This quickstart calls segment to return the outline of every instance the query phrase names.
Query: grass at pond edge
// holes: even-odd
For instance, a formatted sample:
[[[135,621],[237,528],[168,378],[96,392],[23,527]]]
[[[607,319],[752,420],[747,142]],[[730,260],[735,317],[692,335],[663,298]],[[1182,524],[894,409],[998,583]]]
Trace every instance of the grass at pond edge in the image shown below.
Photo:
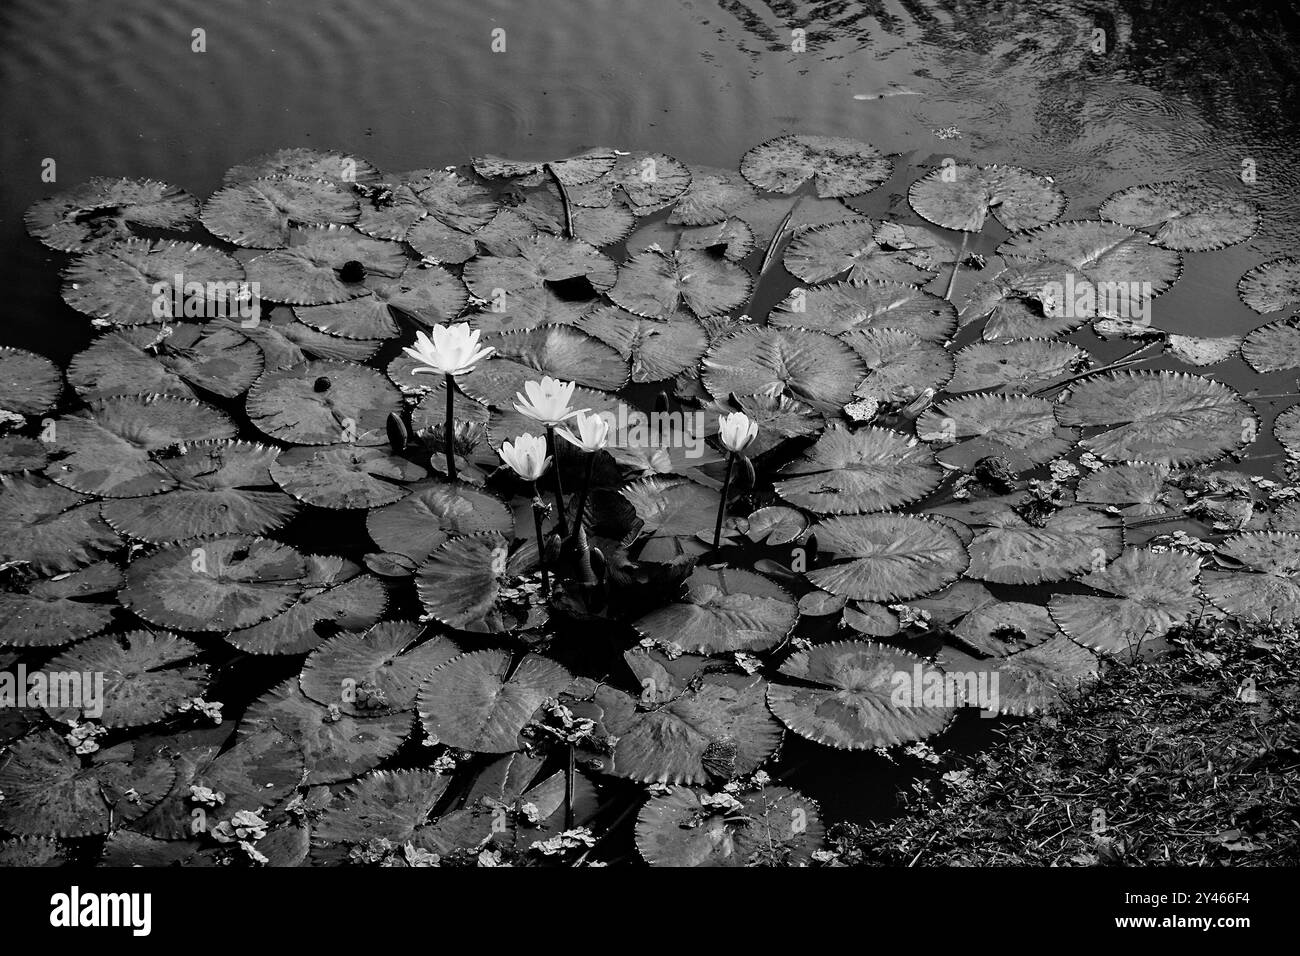
[[[997,731],[997,743],[974,755],[922,753],[932,770],[901,796],[901,815],[878,825],[840,824],[831,830],[823,863],[857,866],[1293,865],[1300,861],[1300,639],[1296,629],[1219,622],[1186,627],[1170,633],[1174,648],[1163,657],[1108,664],[1099,683],[1055,714],[1024,720]]]

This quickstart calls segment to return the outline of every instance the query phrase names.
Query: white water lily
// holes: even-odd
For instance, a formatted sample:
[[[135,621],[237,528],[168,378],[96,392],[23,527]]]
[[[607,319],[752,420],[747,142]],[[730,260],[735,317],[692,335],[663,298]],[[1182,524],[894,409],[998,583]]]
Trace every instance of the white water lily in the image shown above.
[[[416,343],[414,347],[407,347],[402,350],[424,366],[414,370],[414,374],[439,374],[455,376],[470,373],[477,364],[495,353],[496,349],[490,346],[479,347],[480,330],[472,330],[467,322],[446,326],[434,326],[431,330],[432,338],[421,331],[416,333]]]
[[[730,452],[739,453],[751,444],[758,432],[758,424],[741,412],[735,412],[719,417],[719,436],[725,448]]]
[[[516,438],[514,442],[503,442],[500,451],[501,458],[515,473],[526,480],[534,481],[546,471],[551,461],[547,454],[546,438],[525,433]]]
[[[609,421],[602,417],[583,410],[574,415],[573,423],[577,431],[576,435],[566,427],[558,432],[569,442],[585,452],[593,453],[606,447],[610,428]]]
[[[540,381],[529,381],[524,383],[524,389],[522,393],[517,392],[514,407],[520,413],[548,427],[553,427],[588,410],[587,409],[575,410],[570,407],[575,387],[574,382],[562,382],[547,376]]]

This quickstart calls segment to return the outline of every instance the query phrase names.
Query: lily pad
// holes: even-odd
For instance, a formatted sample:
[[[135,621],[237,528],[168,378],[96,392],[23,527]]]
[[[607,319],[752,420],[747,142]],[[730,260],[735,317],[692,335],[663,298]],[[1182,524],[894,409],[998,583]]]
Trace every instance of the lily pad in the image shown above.
[[[261,534],[284,525],[298,510],[298,504],[274,486],[269,469],[279,455],[280,449],[249,442],[223,440],[197,442],[187,447],[186,454],[157,462],[175,482],[175,488],[158,495],[104,501],[100,511],[106,521],[118,532],[155,545],[224,534]]]
[[[279,487],[294,498],[317,507],[333,509],[370,508],[390,504],[403,498],[409,493],[404,484],[426,477],[425,469],[384,449],[351,445],[338,445],[326,447],[299,447],[288,449],[270,467],[271,476]]]
[[[979,529],[969,548],[970,560],[969,576],[978,580],[1004,584],[1036,584],[1066,580],[1090,569],[1104,567],[1105,563],[1119,554],[1122,546],[1118,520],[1086,506],[1073,506],[1053,513],[1042,527],[1031,525],[1010,509],[990,515],[989,526]]]
[[[599,293],[613,288],[619,270],[614,262],[589,243],[574,239],[566,239],[542,233],[518,242],[519,255],[509,256],[486,255],[469,262],[462,275],[464,282],[477,297],[488,302],[504,298],[507,306],[512,295],[542,289],[548,284],[583,278]]]
[[[0,591],[0,645],[27,647],[49,647],[63,645],[99,632],[111,624],[113,605],[104,601],[112,600],[123,579],[121,570],[108,562],[99,562],[78,571],[32,582],[24,591]]]
[[[107,635],[79,643],[56,657],[45,666],[49,672],[69,674],[89,674],[102,675],[102,699],[93,702],[103,706],[98,718],[105,727],[135,727],[158,722],[174,715],[181,701],[200,696],[207,681],[207,669],[193,660],[201,648],[189,641],[167,632],[133,631],[124,635]],[[79,707],[46,708],[55,719],[70,721],[91,709],[84,704]]]
[[[954,630],[954,635],[962,645],[983,656],[1001,656],[1020,651],[1046,642],[1060,633],[1057,626],[1043,605],[1012,601],[991,600],[966,613]]]
[[[198,211],[198,201],[178,187],[157,180],[96,177],[73,188],[34,203],[24,214],[24,221],[30,234],[55,251],[80,253],[99,251],[112,243],[136,237],[139,228],[166,229],[183,229],[191,223]]]
[[[1039,226],[1057,220],[1066,207],[1066,197],[1050,178],[1015,166],[950,164],[933,171],[912,184],[908,196],[912,208],[924,219],[945,228],[969,232],[981,231],[990,212],[1006,229],[1014,232]]]
[[[805,866],[822,842],[824,829],[815,803],[796,791],[780,786],[765,786],[757,791],[740,794],[741,807],[733,816],[717,808],[703,806],[696,791],[684,787],[650,799],[637,815],[636,842],[641,856],[653,866],[690,867],[733,867],[759,865]]]
[[[608,291],[610,298],[629,312],[651,318],[662,318],[684,307],[701,318],[727,313],[747,303],[754,280],[742,267],[699,251],[678,251],[670,253],[647,251],[634,256],[619,269],[617,281]]]
[[[713,529],[720,497],[717,492],[683,478],[665,477],[648,477],[624,486],[619,492],[634,508],[637,518],[642,522],[641,533],[650,537],[641,552],[642,560],[668,562],[683,552],[683,539],[694,538],[698,532]]]
[[[816,194],[823,198],[855,196],[874,190],[890,177],[893,164],[877,148],[868,143],[840,137],[785,135],[751,148],[741,159],[740,172],[755,187],[773,192],[792,193],[810,179],[814,182]]]
[[[722,568],[697,568],[686,581],[683,599],[654,611],[634,622],[633,627],[644,637],[666,644],[674,644],[691,653],[711,655],[736,651],[760,652],[775,646],[789,635],[799,617],[795,602],[783,589],[760,575],[742,570]]]
[[[660,319],[646,319],[614,306],[598,308],[577,321],[578,327],[616,349],[624,359],[630,361],[632,381],[638,383],[664,380],[696,365],[707,349],[709,341],[707,333],[699,321],[684,313],[677,312]]]
[[[575,205],[602,208],[610,205],[616,194],[623,195],[635,216],[645,216],[674,202],[686,191],[692,181],[690,169],[678,160],[663,153],[634,152],[619,158],[615,165],[595,180],[569,188],[570,198]]]
[[[839,277],[848,282],[857,283],[873,280],[918,285],[924,285],[934,278],[946,258],[951,262],[951,251],[919,229],[886,223],[878,225],[868,219],[799,229],[785,250],[783,262],[787,271],[804,282],[814,284]]]
[[[54,422],[54,446],[57,459],[46,468],[46,474],[56,482],[81,493],[116,498],[154,494],[177,487],[178,481],[156,459],[165,450],[185,443],[234,437],[235,425],[222,411],[196,401],[171,396],[145,395],[99,399],[79,415],[59,419]]]
[[[469,396],[482,403],[504,409],[512,407],[516,393],[523,391],[524,382],[548,376],[596,389],[616,391],[628,380],[628,363],[613,347],[578,329],[563,325],[549,325],[532,329],[505,333],[492,337],[489,343],[497,349],[497,353],[458,380],[459,387]]]
[[[1081,444],[1108,461],[1147,461],[1178,466],[1200,464],[1217,459],[1249,442],[1255,435],[1255,413],[1230,387],[1204,377],[1170,371],[1120,370],[1087,379],[1072,386],[1062,402],[1056,406],[1057,419],[1065,426],[1104,427],[1102,432],[1085,437]]]
[[[0,346],[0,410],[25,415],[38,415],[53,407],[62,389],[62,376],[57,366],[46,357],[24,350]]]
[[[192,631],[220,631],[252,626],[283,611],[301,595],[308,572],[308,561],[293,548],[267,539],[245,536],[210,539],[199,544],[171,546],[132,562],[127,571],[127,583],[118,600],[146,620],[161,627]]]
[[[468,293],[458,278],[438,265],[408,265],[400,276],[393,278],[383,275],[367,275],[363,282],[370,293],[341,303],[295,308],[295,315],[304,323],[327,334],[356,339],[393,338],[401,332],[396,316],[408,318],[424,329],[449,321],[458,315],[468,301]]]
[[[202,220],[205,227],[215,235],[238,246],[278,250],[289,245],[295,228],[306,226],[316,227],[357,222],[360,214],[357,197],[349,188],[322,179],[289,177],[272,177],[255,179],[225,187],[210,197],[203,207]]]
[[[457,748],[478,752],[503,753],[521,749],[525,745],[519,734],[547,699],[557,697],[573,680],[572,675],[555,662],[536,655],[526,656],[514,667],[509,651],[483,650],[462,655],[434,669],[420,690],[418,700],[420,716],[429,738]]]
[[[1259,214],[1254,204],[1200,184],[1184,182],[1158,182],[1126,188],[1114,193],[1099,206],[1098,215],[1103,219],[1154,232],[1154,241],[1167,248],[1186,251],[1212,251],[1242,242],[1250,238],[1258,228]]]
[[[808,571],[807,578],[812,584],[831,593],[858,600],[896,602],[930,593],[956,580],[966,569],[968,562],[966,550],[955,533],[941,524],[918,517],[892,514],[833,517],[816,525],[815,532],[821,549],[844,561]]]
[[[1300,304],[1300,257],[1283,257],[1266,262],[1253,268],[1243,275],[1238,284],[1238,293],[1244,303],[1255,311],[1262,314],[1277,311]]]
[[[849,345],[823,332],[791,328],[747,327],[714,341],[703,361],[702,383],[717,399],[724,400],[730,395],[785,394],[823,411],[839,410],[852,399],[854,389],[866,374],[866,366]]]
[[[419,564],[450,537],[486,532],[510,535],[513,531],[513,518],[503,502],[493,495],[467,486],[430,481],[409,485],[409,495],[396,503],[372,510],[366,517],[367,532],[384,552],[402,554]]]
[[[1265,373],[1300,368],[1300,319],[1290,318],[1262,326],[1252,331],[1245,337],[1241,350],[1244,359],[1256,372]]]
[[[975,391],[992,390],[1008,393],[1017,392],[1028,393],[1057,379],[1065,377],[1082,368],[1088,359],[1088,353],[1071,343],[1040,339],[1022,339],[1008,342],[977,342],[956,352],[956,371],[945,390],[955,394]]]
[[[734,214],[741,207],[758,198],[759,194],[745,179],[730,170],[707,167],[691,167],[691,181],[686,191],[679,196],[668,220],[670,223],[691,226],[705,226],[722,222]]]
[[[1080,578],[1077,582],[1099,591],[1101,595],[1059,594],[1051,600],[1050,609],[1053,619],[1070,638],[1088,648],[1112,655],[1129,654],[1142,643],[1162,638],[1174,625],[1186,621],[1199,606],[1196,581],[1200,566],[1197,557],[1172,551],[1157,553],[1147,550],[1128,549],[1107,567]]]
[[[503,589],[512,586],[519,577],[535,569],[538,558],[536,545],[530,542],[512,547],[506,538],[494,532],[466,535],[448,540],[430,555],[417,572],[416,586],[421,601],[429,616],[453,628],[480,633],[499,633],[510,630],[519,623],[511,608],[502,605]]]
[[[1122,464],[1105,467],[1081,479],[1076,492],[1076,498],[1079,503],[1094,503],[1117,507],[1125,516],[1142,517],[1164,514],[1168,510],[1160,500],[1166,489],[1165,482],[1169,474],[1168,466],[1157,464]]]
[[[943,693],[943,671],[901,650],[874,643],[857,641],[822,644],[795,653],[779,668],[782,676],[806,682],[802,685],[770,684],[767,703],[781,722],[801,736],[830,747],[849,750],[876,749],[924,739],[945,730],[962,698]],[[924,689],[937,684],[939,691],[926,697]]]
[[[1300,406],[1292,406],[1279,413],[1274,422],[1273,431],[1276,438],[1288,455],[1294,458],[1300,457]]]
[[[867,366],[868,374],[854,391],[855,398],[905,404],[917,398],[928,389],[941,390],[954,373],[954,360],[948,351],[933,343],[923,341],[910,333],[896,329],[864,328],[843,334],[840,338],[851,346]]]
[[[460,655],[460,649],[446,638],[438,637],[423,643],[417,643],[425,629],[423,625],[405,621],[386,621],[373,627],[363,634],[347,633],[338,635],[316,648],[307,659],[300,676],[300,687],[305,695],[321,704],[338,706],[342,712],[357,717],[370,717],[413,709],[420,686],[434,669]]]
[[[369,238],[346,225],[296,227],[289,232],[287,247],[263,253],[249,260],[245,267],[249,281],[258,283],[260,295],[270,300],[297,306],[314,306],[343,302],[374,293],[362,280],[373,276],[396,279],[404,274],[410,261],[402,244]]]
[[[351,363],[324,360],[303,362],[286,368],[267,371],[250,388],[245,407],[253,424],[268,435],[293,444],[312,445],[350,444],[373,446],[387,443],[387,419],[389,414],[402,410],[401,394],[379,371]]]
[[[544,167],[549,166],[557,178],[568,186],[576,186],[591,182],[602,176],[614,167],[619,159],[618,151],[605,147],[597,147],[568,158],[546,161],[514,161],[491,155],[473,158],[473,169],[486,179],[509,178],[523,179],[523,185],[538,185],[546,174]]]
[[[772,326],[795,327],[819,330],[838,335],[858,329],[895,329],[907,332],[927,342],[944,343],[957,329],[957,315],[955,307],[945,299],[904,283],[871,281],[863,283],[832,283],[809,289],[796,289],[773,308],[769,321]]]
[[[228,169],[222,178],[225,184],[242,183],[267,177],[286,176],[325,180],[343,185],[372,183],[381,178],[377,169],[365,159],[339,151],[302,147],[291,147],[276,150],[260,155]]]
[[[0,538],[0,563],[25,562],[34,570],[43,574],[66,572],[94,561],[121,546],[121,539],[100,517],[98,506],[86,497],[37,477],[4,477],[0,478],[0,523],[6,530]]]
[[[917,434],[924,441],[949,444],[936,456],[941,463],[954,468],[969,468],[978,460],[991,456],[1007,458],[1014,470],[1019,471],[1064,455],[1073,447],[1074,432],[1059,425],[1051,401],[1026,395],[977,394],[952,399],[924,411],[917,421]]]
[[[939,484],[942,476],[928,447],[891,430],[873,427],[852,431],[833,424],[801,458],[784,466],[778,473],[785,478],[775,483],[776,492],[791,504],[823,514],[847,514],[891,510],[923,498]]]
[[[398,844],[409,842],[418,827],[427,822],[430,813],[452,779],[429,771],[377,771],[367,775],[344,790],[312,828],[313,839],[327,843],[364,844],[376,839],[386,839]]]
[[[186,288],[203,290],[202,300],[190,299],[206,317],[238,315],[248,291],[244,270],[236,260],[211,246],[181,241],[130,239],[74,259],[63,272],[62,298],[70,307],[106,324],[128,326],[155,323],[175,312],[178,290],[172,289],[177,275],[183,276]]]

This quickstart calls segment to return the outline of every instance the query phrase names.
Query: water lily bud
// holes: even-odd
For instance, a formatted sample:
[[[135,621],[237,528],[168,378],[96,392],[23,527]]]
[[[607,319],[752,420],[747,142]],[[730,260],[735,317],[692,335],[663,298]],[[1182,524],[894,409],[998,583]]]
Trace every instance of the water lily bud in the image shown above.
[[[731,452],[741,452],[752,443],[758,432],[758,425],[741,412],[735,412],[719,417],[719,436],[725,448]]]
[[[555,426],[587,409],[573,410],[571,405],[575,384],[571,382],[562,382],[547,376],[540,381],[529,381],[524,383],[524,392],[516,394],[515,409],[524,415],[544,425]]]
[[[491,356],[496,351],[492,346],[479,347],[480,330],[471,330],[468,322],[447,326],[434,326],[431,330],[432,338],[423,332],[416,332],[416,343],[414,347],[407,347],[402,350],[423,366],[414,370],[414,374],[462,375],[472,371],[477,363]]]
[[[546,441],[544,437],[524,433],[517,438],[514,443],[503,441],[500,452],[501,458],[520,477],[530,481],[535,480],[545,473],[550,463],[550,459],[546,453]]]
[[[561,429],[559,433],[569,442],[585,452],[592,453],[605,448],[608,442],[609,422],[600,416],[591,414],[584,410],[576,414],[573,423],[577,430],[576,436],[568,429]]]

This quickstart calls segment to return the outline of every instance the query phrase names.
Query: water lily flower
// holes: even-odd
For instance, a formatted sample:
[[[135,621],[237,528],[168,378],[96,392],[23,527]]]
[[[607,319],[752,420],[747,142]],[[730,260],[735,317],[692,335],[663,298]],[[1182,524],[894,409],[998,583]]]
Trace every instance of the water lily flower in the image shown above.
[[[577,431],[576,435],[568,429],[561,429],[558,433],[569,442],[587,453],[593,453],[606,447],[610,428],[608,420],[598,415],[591,414],[583,409],[574,416],[573,423]]]
[[[540,382],[534,381],[525,382],[523,393],[516,393],[515,410],[550,429],[588,409],[575,410],[570,407],[576,383],[564,382],[545,376]]]
[[[453,376],[466,374],[472,371],[478,363],[494,354],[496,350],[490,346],[479,347],[480,330],[472,330],[467,322],[446,326],[434,326],[431,330],[432,338],[421,331],[416,333],[416,343],[414,347],[405,347],[403,351],[422,365],[414,370],[414,374],[439,374]]]
[[[754,440],[758,431],[758,424],[742,412],[736,412],[719,417],[719,436],[724,446],[729,452],[736,453],[743,452]]]
[[[525,433],[516,438],[514,442],[503,442],[500,451],[501,458],[515,473],[525,480],[534,481],[544,474],[551,461],[547,453],[547,443],[543,437]]]

